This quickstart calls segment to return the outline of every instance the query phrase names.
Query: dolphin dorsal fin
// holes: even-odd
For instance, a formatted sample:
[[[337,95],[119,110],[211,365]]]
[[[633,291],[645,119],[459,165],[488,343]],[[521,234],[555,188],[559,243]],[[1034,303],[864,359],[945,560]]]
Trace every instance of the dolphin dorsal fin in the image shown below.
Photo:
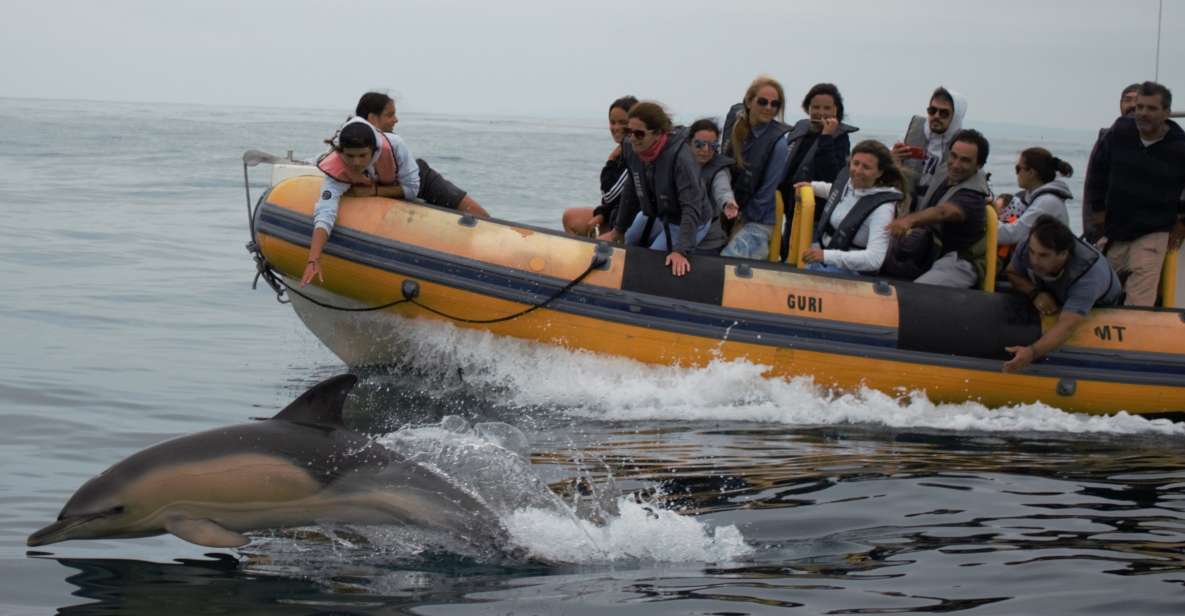
[[[358,381],[358,377],[352,374],[343,374],[323,381],[306,391],[271,419],[334,426],[343,426],[342,412],[345,399]]]

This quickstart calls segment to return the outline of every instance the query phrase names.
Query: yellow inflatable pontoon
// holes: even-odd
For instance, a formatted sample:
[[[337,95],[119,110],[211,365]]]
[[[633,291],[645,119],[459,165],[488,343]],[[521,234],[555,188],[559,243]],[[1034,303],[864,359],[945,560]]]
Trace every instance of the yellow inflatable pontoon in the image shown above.
[[[461,215],[454,211],[382,198],[346,198],[321,262],[326,282],[290,295],[295,309],[312,331],[350,367],[394,362],[393,349],[351,313],[321,306],[364,308],[388,305],[372,315],[445,320],[507,336],[663,364],[698,366],[715,359],[744,359],[769,367],[769,377],[812,376],[819,383],[849,390],[864,385],[889,393],[922,388],[936,402],[978,401],[991,407],[1040,401],[1069,411],[1185,417],[1185,311],[1170,309],[1097,309],[1065,347],[1019,374],[1001,373],[1006,346],[1033,343],[1047,326],[1024,298],[1010,294],[940,288],[898,281],[853,278],[795,270],[787,265],[694,255],[692,272],[682,279],[671,276],[661,253],[567,236],[555,231]],[[295,286],[305,266],[320,178],[309,176],[283,179],[260,198],[252,219],[257,251],[288,284]]]

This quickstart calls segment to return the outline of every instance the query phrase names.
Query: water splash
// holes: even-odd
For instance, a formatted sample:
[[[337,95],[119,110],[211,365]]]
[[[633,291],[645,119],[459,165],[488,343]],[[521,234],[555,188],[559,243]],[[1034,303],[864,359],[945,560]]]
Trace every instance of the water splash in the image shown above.
[[[516,428],[508,424],[495,422],[481,423],[472,427],[461,417],[449,416],[436,425],[406,428],[385,436],[378,441],[410,460],[435,472],[481,500],[497,515],[504,517],[523,507],[560,512],[567,510],[564,504],[531,468],[526,449],[527,437]]]
[[[471,427],[461,417],[451,416],[436,425],[403,429],[384,438],[381,442],[433,470],[480,498],[500,517],[516,547],[526,551],[531,558],[574,564],[610,563],[623,561],[704,562],[730,561],[750,552],[736,527],[711,528],[701,521],[625,496],[619,498],[612,514],[601,512],[602,521],[595,522],[578,517],[576,509],[559,498],[534,471],[525,455],[526,437],[512,425],[496,422],[480,423]]]
[[[834,392],[806,378],[766,378],[767,366],[741,361],[714,361],[702,368],[649,365],[627,359],[497,336],[484,331],[463,329],[435,322],[408,320],[399,329],[411,351],[406,355],[409,367],[436,374],[464,373],[467,387],[494,389],[502,403],[528,408],[560,409],[565,413],[593,420],[726,420],[802,425],[869,424],[889,427],[1012,432],[1046,431],[1076,434],[1088,433],[1185,435],[1185,425],[1162,419],[1150,420],[1118,410],[1113,415],[1097,416],[1068,413],[1043,403],[990,408],[976,402],[936,404],[923,393],[903,388],[896,396],[866,388],[851,392]]]
[[[299,569],[312,562],[362,564],[405,562],[450,562],[459,558],[471,564],[493,563],[608,564],[626,562],[730,562],[751,552],[735,526],[714,527],[693,517],[684,516],[631,496],[620,496],[612,514],[602,514],[597,522],[581,518],[575,509],[555,494],[533,469],[522,448],[527,439],[517,428],[500,422],[470,425],[461,417],[449,416],[438,424],[406,428],[380,438],[378,442],[434,472],[485,503],[508,531],[510,546],[482,546],[438,531],[404,526],[332,526],[266,535],[247,551],[256,561],[274,568]]]
[[[580,520],[537,509],[520,509],[504,521],[513,539],[536,557],[555,562],[590,564],[627,561],[660,562],[733,562],[754,552],[734,525],[711,528],[699,520],[639,502],[624,496],[617,503],[618,515],[601,524]]]

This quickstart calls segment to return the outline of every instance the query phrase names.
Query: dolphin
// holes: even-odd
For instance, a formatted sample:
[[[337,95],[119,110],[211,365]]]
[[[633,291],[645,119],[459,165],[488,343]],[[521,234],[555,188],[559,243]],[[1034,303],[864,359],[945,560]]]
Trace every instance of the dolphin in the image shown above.
[[[133,538],[169,533],[194,544],[218,548],[242,547],[250,542],[244,531],[297,527],[321,523],[402,524],[433,529],[476,544],[497,547],[504,545],[505,531],[494,514],[481,502],[436,474],[342,425],[342,406],[359,378],[348,373],[328,379],[308,390],[272,418],[174,438],[134,454],[86,482],[67,502],[55,522],[28,536],[27,546],[39,546],[72,539]]]

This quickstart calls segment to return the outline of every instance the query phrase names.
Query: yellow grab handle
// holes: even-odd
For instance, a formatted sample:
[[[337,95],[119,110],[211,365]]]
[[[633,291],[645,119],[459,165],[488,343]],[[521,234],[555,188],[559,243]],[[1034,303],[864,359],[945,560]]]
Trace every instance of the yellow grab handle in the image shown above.
[[[1176,290],[1179,249],[1177,249],[1167,251],[1164,262],[1162,266],[1162,275],[1160,285],[1160,294],[1161,306],[1165,308],[1176,308]]]
[[[814,225],[815,197],[813,189],[809,184],[799,188],[796,192],[796,201],[795,216],[792,231],[790,254],[787,261],[795,267],[803,267],[802,253],[810,247],[813,239]]]
[[[781,234],[785,212],[784,201],[780,190],[775,190],[775,216],[772,230],[770,236],[768,257],[768,261],[773,262],[777,262],[781,259],[779,253],[780,249]]]
[[[998,247],[998,214],[992,204],[987,204],[985,214],[985,271],[981,287],[981,291],[994,292],[997,275]]]

